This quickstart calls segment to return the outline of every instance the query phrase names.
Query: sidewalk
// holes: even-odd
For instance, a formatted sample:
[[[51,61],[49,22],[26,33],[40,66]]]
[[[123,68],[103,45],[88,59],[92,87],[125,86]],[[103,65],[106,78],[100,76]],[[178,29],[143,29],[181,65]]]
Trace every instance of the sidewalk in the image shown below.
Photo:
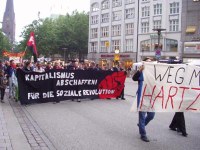
[[[31,148],[29,144],[28,144],[25,136],[21,128],[15,115],[9,102],[7,97],[7,93],[6,92],[4,99],[5,103],[0,103],[0,129],[1,127],[0,134],[0,150],[31,150]]]
[[[0,150],[55,150],[55,148],[53,145],[41,130],[37,124],[26,110],[26,107],[21,105],[13,100],[8,99],[8,95],[7,97],[8,92],[6,92],[4,99],[5,103],[0,103],[0,129],[1,127],[0,136]]]

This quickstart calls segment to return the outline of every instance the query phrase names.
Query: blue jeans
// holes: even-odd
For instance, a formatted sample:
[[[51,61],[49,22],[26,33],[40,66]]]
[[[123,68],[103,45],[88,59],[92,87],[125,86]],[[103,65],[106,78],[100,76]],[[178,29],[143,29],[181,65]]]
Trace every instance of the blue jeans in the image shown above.
[[[138,123],[139,128],[139,132],[141,136],[146,136],[146,132],[145,127],[154,117],[155,116],[155,112],[145,112],[139,111],[139,125]]]

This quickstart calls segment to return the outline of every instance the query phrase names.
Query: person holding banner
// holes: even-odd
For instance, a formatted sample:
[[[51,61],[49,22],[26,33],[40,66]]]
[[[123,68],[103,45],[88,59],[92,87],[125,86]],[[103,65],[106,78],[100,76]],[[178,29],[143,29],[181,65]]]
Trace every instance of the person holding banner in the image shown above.
[[[188,137],[186,136],[188,135],[186,131],[185,122],[184,113],[182,112],[176,112],[169,127],[170,129],[174,131],[181,132],[184,137]]]
[[[145,142],[149,142],[151,141],[147,138],[146,133],[145,126],[154,118],[155,114],[155,112],[147,112],[139,111],[139,123],[137,124],[139,128],[139,132],[141,136],[141,140]],[[134,74],[135,77],[133,78],[138,78],[133,81],[138,81],[137,99],[137,107],[139,107],[140,101],[142,90],[143,83],[144,79],[143,75],[144,65],[140,66],[138,71]],[[146,59],[142,60],[148,62],[152,60],[149,58],[145,58]]]

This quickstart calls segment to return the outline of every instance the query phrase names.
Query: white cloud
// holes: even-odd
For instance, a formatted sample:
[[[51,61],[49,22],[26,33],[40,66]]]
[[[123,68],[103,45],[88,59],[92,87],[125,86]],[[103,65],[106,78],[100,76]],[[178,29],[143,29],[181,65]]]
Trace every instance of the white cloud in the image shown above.
[[[14,2],[15,17],[16,25],[16,40],[19,41],[20,39],[19,37],[22,31],[23,31],[23,27],[31,23],[33,20],[38,19],[38,12],[40,12],[40,17],[43,18],[48,17],[52,14],[62,14],[71,13],[72,11],[77,9],[79,11],[89,11],[90,4],[90,0],[13,0]],[[6,0],[0,0],[1,7],[0,12],[0,21],[3,21],[3,15],[5,10],[6,4]]]

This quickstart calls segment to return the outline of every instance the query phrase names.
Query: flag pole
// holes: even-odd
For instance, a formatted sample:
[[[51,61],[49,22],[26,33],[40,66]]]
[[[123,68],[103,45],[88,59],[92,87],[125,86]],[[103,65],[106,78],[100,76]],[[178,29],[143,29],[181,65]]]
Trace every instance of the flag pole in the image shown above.
[[[27,50],[27,46],[26,45],[24,52],[24,54],[21,58],[21,64],[23,62],[23,58]]]

